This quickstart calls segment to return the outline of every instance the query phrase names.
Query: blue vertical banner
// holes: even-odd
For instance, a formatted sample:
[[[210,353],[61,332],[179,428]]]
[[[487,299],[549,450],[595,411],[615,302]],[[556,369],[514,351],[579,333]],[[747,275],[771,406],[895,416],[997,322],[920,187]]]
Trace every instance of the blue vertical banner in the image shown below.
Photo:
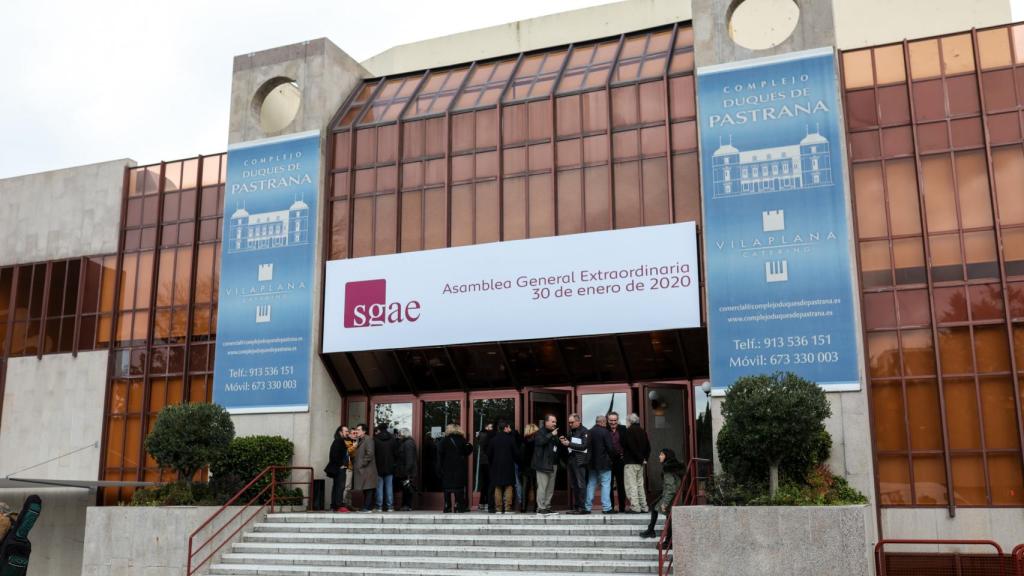
[[[320,169],[320,135],[317,131],[244,143],[228,148],[213,398],[232,413],[302,412],[309,409],[310,372],[313,314],[313,282]]]
[[[851,230],[844,170],[842,119],[833,49],[825,48],[699,69],[697,81],[699,109],[706,280],[712,383],[716,389],[725,389],[742,376],[789,370],[830,390],[859,390],[860,363],[851,262]]]

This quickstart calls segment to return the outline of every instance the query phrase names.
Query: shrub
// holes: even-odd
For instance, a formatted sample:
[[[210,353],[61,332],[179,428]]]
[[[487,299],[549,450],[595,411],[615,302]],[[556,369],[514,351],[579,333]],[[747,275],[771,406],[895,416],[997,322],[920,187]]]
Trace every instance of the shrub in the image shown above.
[[[226,502],[268,466],[290,466],[294,451],[294,444],[288,439],[278,436],[256,436],[236,437],[221,458],[211,464],[211,489]],[[247,502],[258,494],[270,481],[269,476],[250,488],[242,498],[242,503]],[[293,491],[286,490],[287,486],[279,486],[276,491],[279,497],[288,495]],[[277,478],[279,482],[287,480],[288,471],[277,472]]]
[[[227,411],[219,405],[202,403],[169,405],[160,412],[152,431],[145,439],[145,448],[162,468],[176,470],[184,484],[191,485],[195,474],[215,461],[219,461],[228,449],[234,436],[234,426]]]
[[[727,392],[722,407],[724,423],[717,440],[718,449],[723,469],[741,485],[757,485],[769,482],[771,495],[776,493],[780,471],[787,481],[802,483],[815,466],[827,460],[831,446],[831,439],[823,423],[832,413],[823,391],[817,385],[791,373],[777,372],[771,375],[757,375],[740,378]]]
[[[809,474],[807,482],[801,483],[787,480],[781,484],[774,496],[770,495],[766,484],[740,484],[727,474],[716,476],[707,488],[709,504],[723,506],[819,506],[864,504],[868,502],[866,497],[850,485],[845,478],[832,475],[827,466],[820,466]]]

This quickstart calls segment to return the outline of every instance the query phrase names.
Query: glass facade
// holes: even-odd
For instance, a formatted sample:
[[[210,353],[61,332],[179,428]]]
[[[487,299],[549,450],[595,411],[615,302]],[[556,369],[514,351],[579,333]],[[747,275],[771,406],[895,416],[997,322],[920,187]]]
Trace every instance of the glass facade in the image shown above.
[[[173,479],[168,471],[161,473],[155,461],[143,451],[142,443],[157,414],[165,405],[191,401],[210,401],[214,346],[226,155],[222,154],[129,169],[121,232],[121,253],[116,265],[119,280],[113,288],[116,315],[105,417],[104,438],[101,468],[104,480],[156,481]],[[103,490],[103,503],[113,503],[131,496],[130,489]]]
[[[1024,89],[1024,26],[1007,26],[842,53],[842,62],[872,413],[879,501],[882,506],[1024,506],[1021,452],[1021,371],[1024,359],[1024,202],[1020,184],[1024,175],[1021,120]]]

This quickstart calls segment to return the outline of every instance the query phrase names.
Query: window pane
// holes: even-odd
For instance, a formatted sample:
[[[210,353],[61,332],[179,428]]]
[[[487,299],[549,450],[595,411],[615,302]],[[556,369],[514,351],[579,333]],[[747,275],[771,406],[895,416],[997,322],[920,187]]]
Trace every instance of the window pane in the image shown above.
[[[879,163],[853,165],[853,177],[856,200],[858,234],[860,238],[883,237],[888,236],[887,222],[883,189],[882,175]]]
[[[960,239],[957,233],[930,237],[929,242],[931,254],[932,272],[932,280],[939,281],[963,280],[963,272],[960,245]]]
[[[886,182],[892,218],[892,231],[893,235],[918,234],[921,230],[918,193],[915,168],[913,159],[903,159],[899,160],[891,160],[886,163]]]
[[[975,327],[974,331],[975,347],[975,352],[977,359],[977,369],[979,373],[1010,372],[1009,351],[1009,343],[1005,327],[1001,325],[996,326],[989,326]]]
[[[922,159],[922,170],[926,211],[929,232],[946,231],[953,230],[958,227],[956,216],[956,206],[954,196],[952,167],[948,156],[944,155],[927,157]]]
[[[933,456],[915,456],[913,459],[915,504],[925,506],[947,504],[948,500],[945,469],[943,457]]]
[[[992,225],[992,216],[987,168],[983,151],[973,151],[956,153],[957,180],[963,228],[987,227]]]
[[[909,464],[906,456],[896,456],[880,455],[878,459],[879,473],[879,500],[882,505],[909,505],[911,500],[909,472]]]
[[[907,443],[904,422],[904,407],[901,384],[897,382],[880,382],[872,384],[872,402],[874,413],[876,451],[896,450],[906,450]]]
[[[979,382],[980,386],[981,403],[986,443],[987,449],[1016,449],[1019,445],[1019,439],[1017,429],[1015,402],[1012,379],[1008,376],[999,376],[995,377],[982,377]]]
[[[864,304],[865,328],[869,330],[880,328],[891,328],[896,326],[896,314],[892,291],[877,293],[868,293],[864,294]]]
[[[966,322],[968,319],[968,306],[966,294],[963,287],[945,287],[934,289],[934,304],[937,323],[943,323]]]
[[[1011,65],[1010,44],[1007,28],[996,28],[998,29],[979,31],[977,37],[981,66],[984,69]]]
[[[997,198],[999,206],[999,217],[1002,225],[1020,224],[1024,222],[1024,196],[1021,192],[1021,182],[1024,182],[1024,155],[1020,146],[1011,146],[992,149],[993,165]]]
[[[1024,476],[1022,472],[1020,457],[1015,454],[988,454],[989,477],[991,485],[992,504],[996,506],[1003,505],[1021,506],[1024,502]]]
[[[874,55],[877,83],[882,84],[905,81],[905,65],[902,45],[893,45],[874,49]]]
[[[964,233],[964,247],[967,266],[967,275],[969,279],[990,278],[999,278],[999,268],[996,253],[995,233],[989,230]]]
[[[930,317],[929,302],[927,290],[902,290],[897,292],[897,297],[899,316],[899,322],[901,326],[924,325],[931,324]]]
[[[880,332],[868,334],[868,339],[867,343],[869,358],[870,377],[877,378],[899,377],[900,371],[898,342],[896,332]]]
[[[981,456],[955,456],[951,459],[954,494],[957,505],[987,505],[987,499],[984,465]]]
[[[906,376],[926,376],[935,374],[935,353],[931,330],[905,330],[901,334],[904,360],[904,371]]]
[[[963,34],[957,36],[945,37],[941,38],[943,71],[947,75],[970,71],[974,70],[974,56],[973,52],[972,39],[970,34]]]
[[[893,253],[896,281],[896,285],[926,283],[924,250],[921,238],[905,238],[893,241]]]
[[[963,327],[956,328],[942,328],[938,330],[942,374],[968,374],[973,373],[972,345],[970,332],[969,328]]]
[[[940,75],[940,65],[937,40],[933,39],[910,43],[909,50],[911,65],[911,74],[914,79],[919,79]]]
[[[872,69],[871,49],[865,49],[863,50],[843,53],[843,70],[845,86],[847,89],[864,87],[873,85],[874,81]]]
[[[946,408],[947,427],[949,434],[949,445],[952,450],[965,449],[981,449],[980,425],[977,401],[977,391],[973,378],[945,378],[944,383],[944,397]]]
[[[907,380],[906,385],[908,420],[910,428],[911,446],[912,450],[937,450],[942,449],[941,421],[939,410],[939,400],[936,380]]]
[[[893,285],[889,249],[889,243],[885,241],[876,241],[874,242],[861,242],[860,247],[860,264],[862,273],[863,288],[884,287]]]

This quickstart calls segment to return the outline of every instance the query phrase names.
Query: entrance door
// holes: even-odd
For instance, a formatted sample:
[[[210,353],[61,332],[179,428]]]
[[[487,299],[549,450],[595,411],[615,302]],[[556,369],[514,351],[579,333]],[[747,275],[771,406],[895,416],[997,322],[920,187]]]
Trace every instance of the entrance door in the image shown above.
[[[470,440],[474,446],[474,456],[471,463],[470,482],[472,493],[471,503],[478,503],[480,490],[490,490],[489,475],[486,468],[481,469],[480,460],[481,440],[481,434],[489,426],[494,428],[499,420],[503,420],[517,427],[520,420],[520,395],[515,391],[491,391],[470,393]]]
[[[642,416],[642,425],[649,436],[651,452],[648,468],[649,489],[651,494],[661,493],[662,479],[658,462],[658,454],[662,448],[671,448],[682,463],[688,462],[691,455],[694,437],[692,433],[693,411],[691,407],[692,389],[689,383],[682,384],[651,384],[644,387],[644,408]]]
[[[627,419],[632,407],[632,401],[629,387],[624,385],[616,386],[594,386],[580,387],[578,391],[579,401],[578,400],[579,410],[584,427],[591,428],[595,426],[596,417],[615,412],[619,415],[620,432],[624,431],[627,423]],[[601,493],[600,486],[596,489],[592,504],[594,509],[601,510]],[[613,473],[612,483],[613,497],[613,506],[618,504],[614,495],[617,491],[616,479]]]
[[[443,494],[441,478],[438,474],[437,459],[437,445],[442,438],[448,425],[463,425],[465,420],[464,413],[464,393],[422,396],[420,400],[421,417],[419,429],[414,431],[419,449],[419,469],[421,480],[420,486],[422,507],[426,509],[436,509],[442,506]]]
[[[554,415],[557,419],[559,435],[568,435],[568,416],[571,410],[571,389],[536,389],[527,391],[528,407],[526,424],[533,424],[540,428],[549,415]],[[555,490],[552,499],[553,506],[563,505],[568,509],[571,501],[568,486],[568,470],[563,468],[556,476]]]

